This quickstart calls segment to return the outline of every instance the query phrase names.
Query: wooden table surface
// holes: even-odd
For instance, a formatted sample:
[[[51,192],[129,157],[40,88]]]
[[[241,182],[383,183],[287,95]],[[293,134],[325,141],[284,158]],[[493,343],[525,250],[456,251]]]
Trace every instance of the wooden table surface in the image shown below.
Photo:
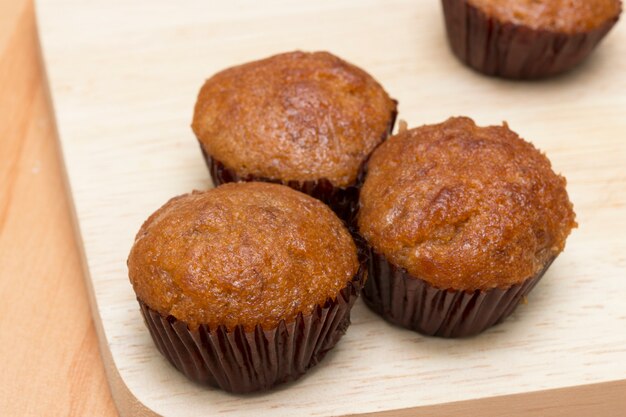
[[[87,299],[62,169],[44,69],[41,59],[32,2],[28,0],[0,0],[0,164],[0,295],[0,357],[4,359],[0,369],[0,416],[117,416],[106,379]]]
[[[117,416],[107,382],[90,313],[63,170],[59,155],[58,142],[38,40],[32,2],[28,0],[0,0],[0,157],[0,295],[0,357],[5,359],[0,368],[0,416]],[[451,404],[433,411],[426,408],[420,415],[435,416],[465,410],[481,410],[482,416],[519,415],[515,410],[530,401],[541,405],[528,415],[590,415],[619,416],[626,407],[626,384],[618,382],[584,387],[492,398]]]

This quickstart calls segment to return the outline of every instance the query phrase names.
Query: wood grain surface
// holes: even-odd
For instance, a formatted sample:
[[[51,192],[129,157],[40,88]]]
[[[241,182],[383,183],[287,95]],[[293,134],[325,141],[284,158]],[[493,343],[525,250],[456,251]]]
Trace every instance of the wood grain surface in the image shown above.
[[[65,185],[60,164],[57,140],[39,48],[32,4],[29,0],[0,0],[0,292],[1,296],[0,311],[0,416],[94,416],[111,417],[117,415],[107,384],[89,308]]]
[[[508,82],[480,76],[457,63],[446,46],[439,2],[406,0],[236,1],[188,1],[183,8],[168,1],[76,0],[41,0],[37,7],[65,158],[83,240],[101,345],[114,396],[123,415],[201,416],[214,414],[244,416],[342,415],[377,412],[381,415],[466,415],[471,412],[487,415],[586,415],[593,409],[604,415],[623,415],[626,366],[625,240],[626,174],[624,170],[626,118],[626,28],[621,22],[587,63],[565,76],[534,83]],[[428,338],[387,325],[358,302],[351,327],[337,348],[302,380],[263,395],[237,397],[191,384],[166,363],[155,349],[141,320],[124,262],[141,221],[173,195],[212,186],[189,125],[196,94],[204,79],[222,68],[289,49],[330,50],[370,71],[400,103],[400,116],[412,126],[441,121],[451,115],[470,115],[481,124],[500,124],[503,120],[549,155],[556,170],[565,174],[581,227],[569,239],[567,247],[529,299],[508,321],[473,339],[447,340]]]

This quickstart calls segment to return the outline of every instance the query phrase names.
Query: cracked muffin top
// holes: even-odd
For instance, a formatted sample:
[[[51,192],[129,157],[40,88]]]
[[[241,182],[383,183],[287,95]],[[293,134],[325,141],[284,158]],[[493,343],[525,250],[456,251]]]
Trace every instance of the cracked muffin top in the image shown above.
[[[493,17],[502,22],[509,22],[530,27],[534,29],[541,29],[558,32],[571,33],[585,32],[596,28],[609,21],[617,18],[621,12],[621,0],[468,0],[468,2],[489,16]]]
[[[470,118],[458,117],[437,125],[429,125],[405,131],[389,139],[374,152],[367,166],[367,172],[361,196],[358,220],[359,231],[376,251],[397,266],[441,289],[470,290],[508,287],[531,278],[564,248],[566,238],[576,225],[574,212],[566,191],[566,179],[553,172],[549,160],[531,144],[522,139],[504,124],[500,126],[478,127]]]
[[[195,107],[192,128],[206,153],[242,177],[250,175],[284,181],[301,181],[327,179],[335,186],[344,187],[355,183],[361,165],[375,147],[388,136],[396,111],[396,105],[377,81],[364,71],[327,52],[306,53],[297,51],[278,55],[226,69],[209,78],[201,89]]]
[[[323,306],[328,299],[335,299],[357,273],[358,265],[356,247],[347,229],[327,206],[313,198],[282,185],[251,182],[226,184],[211,190],[183,195],[173,198],[149,217],[138,232],[128,259],[129,278],[139,299],[164,316],[170,315],[185,322],[192,328],[204,323],[212,328],[223,325],[231,329],[240,324],[249,332],[259,325],[266,329],[275,328],[281,321],[292,322],[299,313],[310,314],[316,306]]]

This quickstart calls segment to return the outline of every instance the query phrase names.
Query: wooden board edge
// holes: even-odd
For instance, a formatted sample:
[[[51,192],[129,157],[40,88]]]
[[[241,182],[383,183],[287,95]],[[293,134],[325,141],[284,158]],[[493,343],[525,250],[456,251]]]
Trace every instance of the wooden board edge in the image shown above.
[[[626,406],[626,379],[607,382],[516,394],[493,397],[427,406],[362,414],[356,414],[344,417],[465,417],[470,416],[493,417],[500,417],[505,415],[509,417],[586,417],[594,415],[606,417],[623,417]]]
[[[100,354],[103,361],[106,374],[113,399],[120,416],[147,417],[162,417],[148,408],[135,397],[127,386],[115,365],[104,331],[90,275],[77,216],[74,202],[71,196],[69,179],[62,154],[58,130],[54,121],[58,157],[61,161],[64,186],[66,195],[69,203],[75,238],[78,244],[81,265],[88,296],[92,319],[97,333]],[[48,87],[48,99],[52,104],[50,92]]]
[[[162,417],[142,404],[129,389],[120,374],[115,364],[105,336],[102,322],[98,311],[98,307],[91,279],[74,201],[71,192],[71,187],[60,140],[60,134],[56,118],[54,105],[40,39],[38,25],[35,25],[38,48],[46,92],[46,99],[48,103],[48,108],[51,109],[55,143],[56,155],[60,163],[63,186],[70,210],[70,215],[73,225],[74,237],[77,243],[83,276],[86,286],[92,319],[96,330],[100,355],[103,362],[109,386],[115,405],[120,416],[147,417]]]

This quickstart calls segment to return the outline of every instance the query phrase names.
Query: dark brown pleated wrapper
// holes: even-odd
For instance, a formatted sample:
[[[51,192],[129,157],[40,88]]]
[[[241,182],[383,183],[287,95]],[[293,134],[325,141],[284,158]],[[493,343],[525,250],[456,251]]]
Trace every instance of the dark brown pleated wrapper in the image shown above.
[[[241,325],[229,330],[223,326],[212,329],[202,324],[196,329],[191,329],[183,322],[170,315],[165,317],[139,300],[141,311],[151,335],[158,349],[172,365],[190,379],[198,383],[211,385],[233,393],[245,393],[270,389],[275,385],[296,379],[323,359],[327,352],[332,349],[346,331],[350,323],[350,311],[362,288],[366,268],[362,263],[357,274],[351,282],[341,290],[336,299],[328,299],[323,306],[318,306],[310,315],[299,314],[293,322],[287,323],[281,321],[277,328],[265,330],[258,326],[248,333]]]
[[[619,16],[590,31],[570,34],[535,29],[511,23],[504,23],[490,17],[464,0],[442,0],[443,8],[449,43],[453,52],[460,60],[479,72],[489,75],[512,79],[535,79],[555,75],[571,69],[586,58],[618,20]]]
[[[234,182],[245,181],[243,182],[255,181],[268,182],[282,184],[311,196],[327,204],[337,215],[341,219],[348,225],[353,225],[358,203],[359,193],[364,178],[363,171],[364,161],[358,175],[355,183],[346,187],[336,187],[327,178],[322,178],[318,180],[297,181],[295,180],[285,181],[278,179],[274,179],[252,175],[240,176],[233,170],[227,167],[221,162],[215,159],[208,154],[200,142],[200,147],[215,186],[230,182]],[[383,136],[383,141],[387,139],[393,129],[398,112],[394,110],[390,116],[389,126]]]
[[[369,307],[389,322],[418,332],[426,335],[450,338],[465,337],[475,335],[499,323],[512,314],[522,298],[533,289],[553,261],[552,259],[540,273],[518,285],[503,289],[464,291],[437,288],[425,281],[410,275],[407,271],[392,264],[371,248],[368,263],[368,277],[363,292],[364,301]]]

